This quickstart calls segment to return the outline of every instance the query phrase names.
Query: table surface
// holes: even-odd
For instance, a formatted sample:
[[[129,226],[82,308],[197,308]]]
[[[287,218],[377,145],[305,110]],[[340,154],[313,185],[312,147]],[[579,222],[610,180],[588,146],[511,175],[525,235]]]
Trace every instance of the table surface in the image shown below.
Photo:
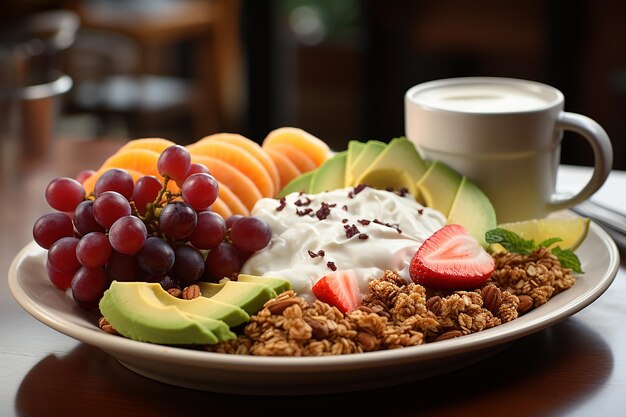
[[[97,166],[121,144],[113,141],[83,142],[61,141],[56,143],[52,157],[46,161],[25,167],[19,182],[12,188],[4,184],[0,210],[0,268],[4,276],[0,283],[0,416],[166,416],[216,415],[243,416],[258,410],[261,403],[272,414],[306,413],[319,415],[322,410],[351,410],[352,415],[373,414],[373,410],[382,410],[386,416],[435,415],[439,417],[464,415],[499,416],[623,416],[626,402],[626,304],[623,300],[626,293],[626,262],[622,261],[616,280],[603,296],[584,310],[554,326],[519,340],[503,351],[482,362],[448,374],[425,380],[377,390],[334,395],[272,398],[216,394],[180,388],[149,380],[128,370],[100,350],[72,339],[45,326],[30,316],[16,303],[8,289],[6,277],[10,262],[22,246],[31,240],[31,227],[35,219],[47,211],[43,191],[48,181],[58,175],[74,175],[81,169]],[[626,203],[626,197],[613,191],[626,189],[626,172],[612,172],[605,187],[593,198],[602,198],[610,204]],[[569,167],[564,178],[575,183],[587,175],[587,171]]]

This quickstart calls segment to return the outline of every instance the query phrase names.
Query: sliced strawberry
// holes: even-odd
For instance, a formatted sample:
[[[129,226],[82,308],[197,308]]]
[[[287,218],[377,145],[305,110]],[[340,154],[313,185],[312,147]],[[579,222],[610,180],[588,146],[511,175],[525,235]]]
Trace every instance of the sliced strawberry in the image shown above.
[[[477,240],[469,234],[463,226],[456,224],[451,224],[443,227],[426,240],[413,257],[409,270],[411,279],[416,283],[430,288],[451,290],[474,289],[483,284],[491,274],[495,267],[494,259],[485,251]]]
[[[354,272],[350,270],[338,270],[340,271],[331,272],[318,280],[312,288],[313,293],[319,300],[336,307],[344,313],[350,312],[356,309],[362,303],[362,297]]]

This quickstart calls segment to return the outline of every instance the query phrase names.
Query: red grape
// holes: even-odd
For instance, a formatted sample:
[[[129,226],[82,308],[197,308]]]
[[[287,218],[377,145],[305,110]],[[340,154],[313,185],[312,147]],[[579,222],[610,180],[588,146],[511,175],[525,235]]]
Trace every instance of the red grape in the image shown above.
[[[214,177],[209,174],[201,173],[197,173],[188,177],[183,184],[182,189],[182,196],[183,200],[192,206],[195,210],[202,210],[207,208],[214,203],[218,195],[218,184]]]
[[[139,251],[142,247],[147,237],[147,229],[142,220],[137,217],[130,215],[119,218],[111,227],[109,233],[109,239],[112,247],[118,252],[125,254],[133,254]]]
[[[187,149],[179,145],[174,145],[165,149],[160,156],[157,163],[157,168],[160,175],[169,177],[175,181],[184,178],[190,166],[191,158]]]
[[[94,217],[93,212],[93,205],[95,203],[91,200],[85,200],[76,207],[73,218],[74,226],[81,235],[85,235],[91,232],[104,232],[105,228],[98,223]]]
[[[141,269],[149,274],[154,275],[165,274],[171,270],[175,260],[175,253],[172,247],[165,241],[157,237],[150,237],[145,241],[144,245],[137,255],[138,261]]]
[[[235,273],[240,271],[241,263],[238,251],[233,245],[223,242],[209,252],[207,255],[205,263],[205,271],[203,279],[213,282],[217,282],[225,277],[229,278]]]
[[[65,291],[70,287],[75,271],[63,272],[57,270],[53,267],[46,260],[46,268],[47,274],[51,282],[58,288]]]
[[[173,277],[177,279],[182,286],[187,286],[193,284],[201,278],[205,268],[204,259],[201,253],[196,249],[187,245],[181,245],[175,249],[175,261],[170,273]]]
[[[111,255],[112,251],[111,243],[109,241],[106,235],[100,232],[91,232],[84,236],[78,243],[76,250],[76,255],[81,265],[92,268],[103,267]]]
[[[271,238],[271,229],[267,222],[260,218],[251,216],[249,217],[245,217],[234,223],[231,229],[231,238],[233,245],[237,247],[239,250],[247,252],[254,252],[266,247]]]
[[[223,218],[219,214],[209,211],[197,213],[197,223],[195,228],[189,239],[190,243],[198,249],[212,249],[224,240],[227,232],[226,225]]]
[[[82,184],[83,184],[85,180],[92,176],[95,172],[95,171],[91,169],[87,169],[78,173],[75,179]]]
[[[133,195],[134,183],[132,176],[125,170],[117,168],[112,168],[103,173],[97,180],[94,187],[94,194],[96,197],[107,191],[114,191],[119,193],[124,196],[129,201]]]
[[[183,240],[188,238],[193,232],[197,223],[197,215],[193,208],[189,204],[182,202],[175,202],[168,204],[162,209],[159,220],[159,224],[162,232],[167,236],[175,240]]]
[[[167,291],[168,290],[172,288],[176,288],[179,286],[177,282],[169,276],[167,275],[159,282],[162,288]]]
[[[55,242],[48,251],[47,255],[47,259],[51,267],[61,272],[74,272],[79,269],[81,265],[77,259],[76,250],[79,240],[79,239],[72,237],[64,237]]]
[[[49,249],[53,243],[64,237],[69,237],[73,236],[73,230],[72,221],[69,216],[63,213],[49,213],[42,216],[34,223],[33,230],[33,237],[36,243],[45,249]]]
[[[233,214],[226,219],[226,224],[227,228],[232,228],[232,226],[234,223],[240,219],[244,218],[244,216],[242,215],[237,214]]]
[[[110,282],[105,273],[103,268],[93,268],[81,267],[74,276],[71,282],[72,294],[75,301],[79,306],[88,309],[92,309],[97,307],[99,301],[108,287]]]
[[[74,211],[77,205],[84,200],[85,192],[81,183],[74,179],[65,177],[55,179],[50,182],[45,191],[45,196],[46,200],[51,207],[59,211],[68,212]]]
[[[137,281],[139,278],[139,267],[138,260],[136,255],[126,255],[113,250],[111,255],[105,268],[105,271],[110,281],[116,280],[119,281]]]
[[[192,162],[189,167],[184,177],[177,180],[176,182],[179,188],[182,188],[182,186],[185,180],[190,176],[197,173],[203,173],[210,174],[210,172],[208,168],[204,165],[199,163],[194,163]]]
[[[154,202],[162,188],[162,183],[155,176],[144,176],[139,178],[134,187],[132,198],[139,213],[143,216],[146,214],[146,205]]]
[[[93,214],[96,221],[102,226],[108,229],[118,219],[124,216],[131,214],[131,207],[127,199],[120,194],[114,191],[106,191],[101,194],[94,200],[93,209]]]

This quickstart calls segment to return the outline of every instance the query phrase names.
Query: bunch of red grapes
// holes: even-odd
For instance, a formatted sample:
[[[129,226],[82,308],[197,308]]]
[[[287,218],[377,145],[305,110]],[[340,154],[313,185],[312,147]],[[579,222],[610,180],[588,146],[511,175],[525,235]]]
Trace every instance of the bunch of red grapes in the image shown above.
[[[216,282],[237,273],[247,258],[253,253],[267,246],[271,237],[270,226],[258,217],[235,215],[225,219],[209,209],[218,196],[218,184],[205,166],[191,162],[190,154],[184,147],[176,145],[165,149],[158,160],[158,172],[166,179],[162,182],[154,176],[143,176],[135,182],[129,173],[121,169],[110,169],[96,181],[92,195],[86,196],[80,180],[63,177],[52,180],[46,189],[45,196],[48,203],[56,212],[45,214],[36,221],[33,228],[34,239],[42,247],[48,250],[46,267],[49,278],[58,288],[65,290],[71,287],[73,298],[83,308],[95,308],[112,280],[159,282],[166,290],[174,287],[183,288],[200,280]],[[172,193],[167,186],[169,181],[175,181],[181,190],[179,194]]]

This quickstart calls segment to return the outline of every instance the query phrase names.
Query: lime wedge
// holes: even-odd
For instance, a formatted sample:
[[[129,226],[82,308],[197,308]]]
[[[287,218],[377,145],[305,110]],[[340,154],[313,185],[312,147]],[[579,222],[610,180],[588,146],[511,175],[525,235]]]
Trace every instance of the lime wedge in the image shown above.
[[[568,249],[575,250],[584,240],[587,235],[590,221],[589,218],[579,217],[574,218],[548,218],[500,224],[498,227],[514,232],[526,239],[532,239],[538,244],[547,239],[558,237],[563,240],[550,246],[553,247],[559,246],[563,249]]]

